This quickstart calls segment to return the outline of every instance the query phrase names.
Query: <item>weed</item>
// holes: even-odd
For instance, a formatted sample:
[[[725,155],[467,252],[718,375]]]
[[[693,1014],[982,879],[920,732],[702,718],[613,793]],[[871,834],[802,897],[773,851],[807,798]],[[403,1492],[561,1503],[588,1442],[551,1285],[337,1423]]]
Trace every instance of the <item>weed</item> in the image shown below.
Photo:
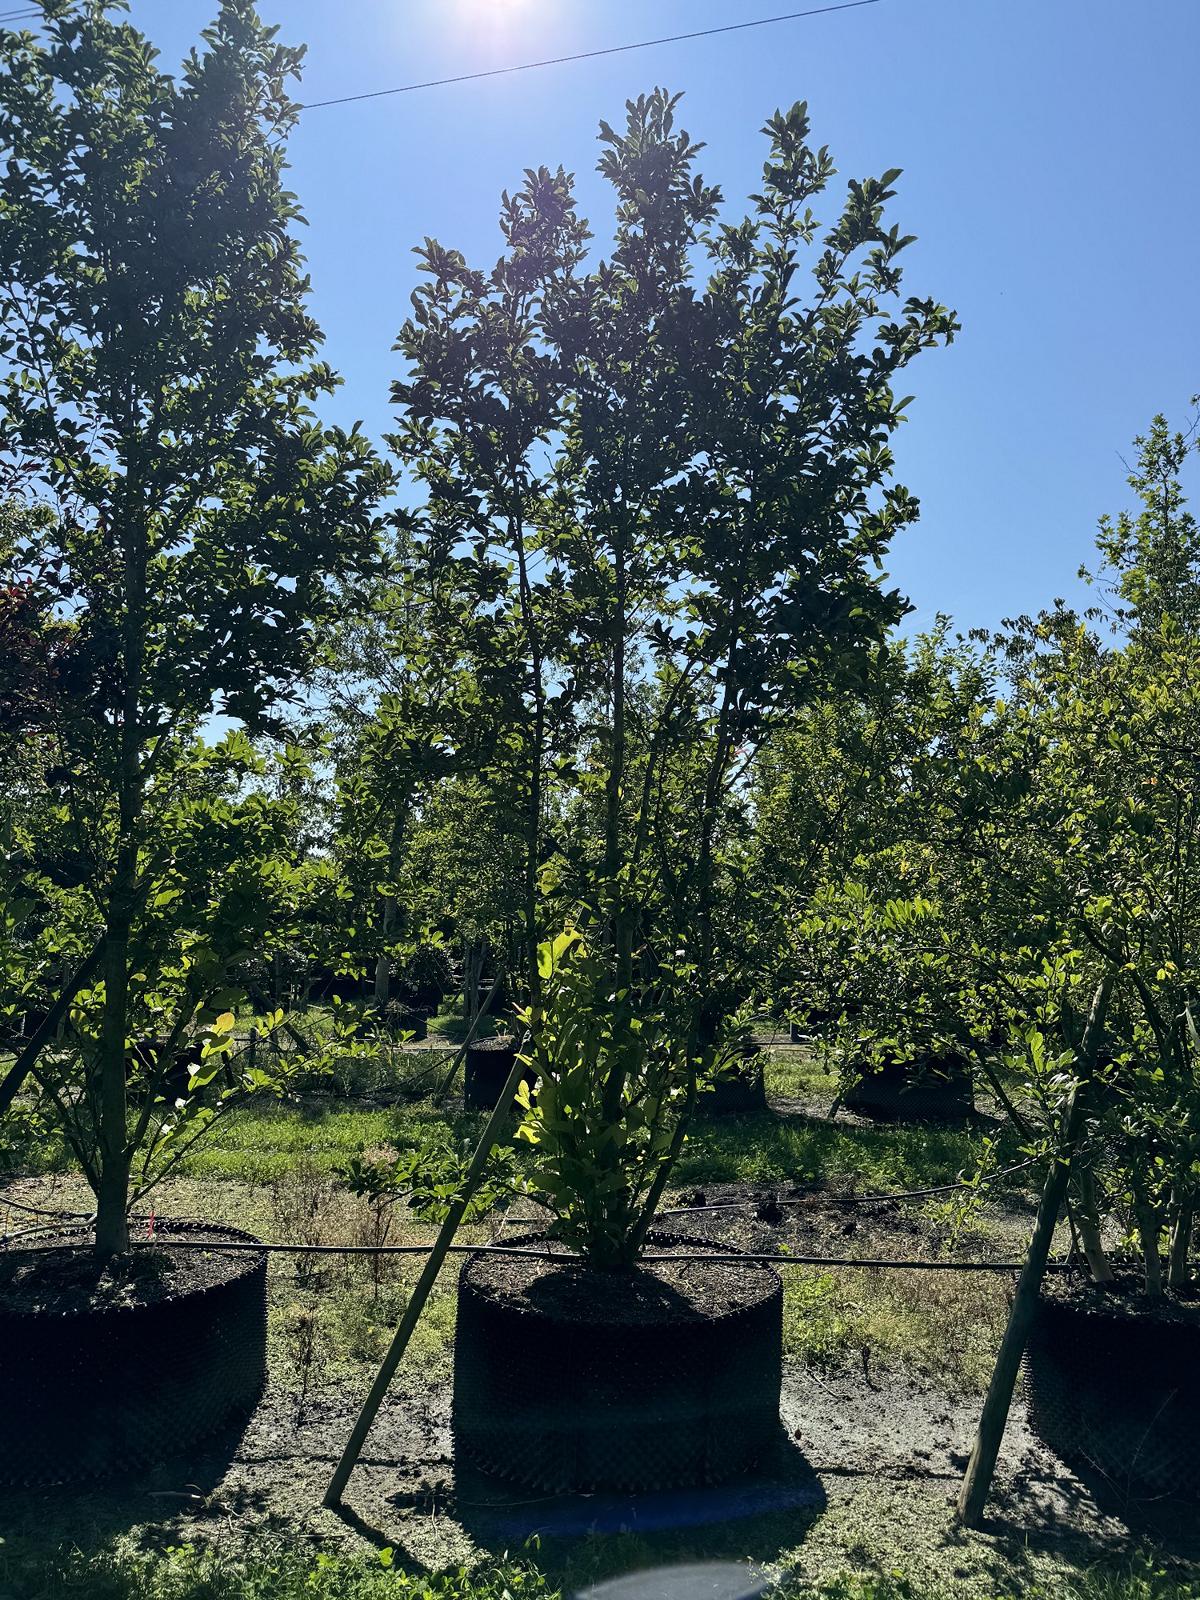
[[[314,1307],[293,1303],[285,1308],[280,1319],[282,1340],[295,1380],[296,1406],[294,1421],[297,1426],[302,1423],[309,1395],[325,1366],[327,1346],[318,1311]]]
[[[308,1157],[301,1157],[286,1171],[278,1175],[271,1183],[271,1200],[274,1237],[277,1242],[318,1247],[329,1242],[328,1214],[334,1185],[323,1169]],[[318,1270],[319,1257],[298,1255],[295,1259],[296,1284],[304,1285],[312,1281]]]

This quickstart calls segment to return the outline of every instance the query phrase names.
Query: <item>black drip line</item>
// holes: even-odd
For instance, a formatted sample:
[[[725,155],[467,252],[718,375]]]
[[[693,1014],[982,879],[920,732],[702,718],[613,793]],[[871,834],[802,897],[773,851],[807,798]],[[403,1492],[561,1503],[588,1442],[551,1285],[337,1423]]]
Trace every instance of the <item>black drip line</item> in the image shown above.
[[[943,1260],[904,1260],[815,1256],[786,1253],[713,1250],[696,1253],[647,1251],[638,1259],[642,1263],[702,1264],[707,1262],[930,1271],[1015,1273],[1023,1269],[1024,1262],[962,1262]],[[169,1238],[169,1222],[160,1224],[171,1250],[228,1251],[299,1255],[429,1255],[433,1244],[397,1245],[303,1245],[217,1240],[209,1241]],[[550,1250],[492,1244],[451,1244],[449,1254],[490,1254],[525,1257],[561,1265],[580,1265],[580,1257]],[[11,1250],[10,1254],[70,1253],[81,1248],[76,1245],[26,1246]],[[162,1242],[156,1235],[130,1239],[130,1247],[148,1248]],[[1067,1270],[1069,1262],[1051,1263],[1048,1270]]]

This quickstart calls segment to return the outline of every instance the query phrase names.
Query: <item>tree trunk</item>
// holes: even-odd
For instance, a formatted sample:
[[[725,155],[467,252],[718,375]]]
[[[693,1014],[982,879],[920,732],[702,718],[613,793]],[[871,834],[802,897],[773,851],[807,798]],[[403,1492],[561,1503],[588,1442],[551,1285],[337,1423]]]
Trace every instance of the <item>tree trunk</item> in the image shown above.
[[[1097,1283],[1110,1283],[1114,1276],[1102,1242],[1093,1166],[1089,1160],[1079,1164],[1075,1174],[1078,1202],[1075,1213],[1081,1245],[1093,1280]]]
[[[1159,1220],[1154,1208],[1143,1194],[1136,1192],[1136,1222],[1143,1263],[1145,1293],[1152,1298],[1160,1298],[1163,1293],[1163,1278],[1159,1245],[1160,1235]]]
[[[1171,1232],[1169,1252],[1168,1283],[1172,1289],[1182,1289],[1188,1287],[1190,1280],[1190,1261],[1192,1237],[1195,1215],[1194,1203],[1190,1199],[1181,1201],[1176,1213]]]
[[[381,919],[380,944],[374,978],[374,1004],[380,1010],[385,1008],[390,998],[391,966],[390,946],[399,901],[394,893],[385,895]],[[395,814],[389,844],[388,871],[390,882],[395,882],[400,863],[400,852],[404,832],[405,816],[402,810]]]
[[[128,1196],[132,1151],[128,1137],[126,1093],[126,1040],[129,1030],[129,948],[136,905],[139,858],[138,830],[143,807],[141,695],[146,643],[146,581],[148,546],[145,512],[131,477],[127,475],[121,548],[124,588],[122,647],[123,682],[117,775],[117,841],[106,923],[103,963],[105,994],[98,1067],[99,1101],[97,1211],[95,1254],[100,1262],[128,1248]]]
[[[128,962],[137,854],[128,841],[119,850],[106,935],[103,967],[105,994],[98,1064],[99,1099],[97,1215],[95,1245],[96,1258],[102,1261],[128,1248],[127,1195],[131,1156],[128,1146],[126,1083],[126,1041],[128,1029]]]
[[[482,966],[482,952],[478,941],[473,941],[467,948],[464,958],[463,969],[463,1017],[466,1022],[471,1023],[478,1013],[480,1005],[480,977]]]
[[[1096,990],[1081,1046],[1076,1049],[1077,1083],[1066,1112],[1060,1148],[1054,1152],[1026,1258],[1017,1285],[1012,1308],[983,1407],[976,1436],[957,1504],[958,1520],[969,1529],[980,1527],[1010,1409],[1020,1363],[1034,1318],[1055,1229],[1069,1185],[1071,1160],[1086,1121],[1086,1094],[1091,1085],[1114,975],[1107,973]]]

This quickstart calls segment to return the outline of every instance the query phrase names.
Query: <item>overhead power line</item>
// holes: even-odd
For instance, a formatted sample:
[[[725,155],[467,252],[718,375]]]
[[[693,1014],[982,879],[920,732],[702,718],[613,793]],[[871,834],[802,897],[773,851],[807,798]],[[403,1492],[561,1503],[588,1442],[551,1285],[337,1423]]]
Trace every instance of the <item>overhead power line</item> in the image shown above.
[[[426,89],[629,52],[667,44],[709,37],[877,4],[881,0],[843,0],[840,4],[827,5],[800,11],[614,46],[607,47],[504,67],[483,70],[377,90],[353,94],[302,104],[300,109],[308,110],[393,96]]]

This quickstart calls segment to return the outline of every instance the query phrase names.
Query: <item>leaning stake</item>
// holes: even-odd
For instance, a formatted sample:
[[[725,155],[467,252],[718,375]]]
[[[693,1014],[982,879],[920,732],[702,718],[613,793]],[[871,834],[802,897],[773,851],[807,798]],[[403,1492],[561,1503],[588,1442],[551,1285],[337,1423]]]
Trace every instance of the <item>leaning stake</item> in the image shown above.
[[[1070,1175],[1070,1161],[1084,1123],[1086,1092],[1094,1070],[1113,975],[1104,976],[1095,994],[1079,1055],[1080,1074],[1066,1113],[1061,1149],[1054,1159],[1044,1187],[1028,1252],[1019,1277],[1010,1315],[981,1414],[976,1437],[957,1503],[957,1519],[968,1528],[980,1527],[1009,1412],[1022,1357],[1036,1310],[1054,1233],[1065,1196]]]
[[[391,1380],[409,1342],[467,1206],[477,1186],[501,1125],[510,1109],[526,1064],[518,1054],[504,1087],[486,1124],[470,1165],[460,1194],[451,1206],[397,1328],[391,1344],[352,1431],[340,1461],[330,1481],[323,1502],[326,1507],[337,1508],[341,1503],[342,1495]]]

